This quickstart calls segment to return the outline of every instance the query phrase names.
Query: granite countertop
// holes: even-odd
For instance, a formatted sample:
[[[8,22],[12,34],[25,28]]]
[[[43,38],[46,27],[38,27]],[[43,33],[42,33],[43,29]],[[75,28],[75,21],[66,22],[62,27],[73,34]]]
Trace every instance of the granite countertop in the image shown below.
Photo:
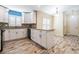
[[[33,28],[29,28],[32,29],[40,30],[47,31],[54,31],[56,29],[41,29]]]
[[[1,29],[20,29],[25,28],[27,27],[19,26],[14,27],[16,26],[7,26],[5,27],[1,27]]]

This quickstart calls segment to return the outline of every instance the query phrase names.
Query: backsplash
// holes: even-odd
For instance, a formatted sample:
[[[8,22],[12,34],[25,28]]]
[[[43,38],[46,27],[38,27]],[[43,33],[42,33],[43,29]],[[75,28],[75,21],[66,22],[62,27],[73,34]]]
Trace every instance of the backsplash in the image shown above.
[[[36,28],[36,24],[22,24],[23,27],[32,28]]]

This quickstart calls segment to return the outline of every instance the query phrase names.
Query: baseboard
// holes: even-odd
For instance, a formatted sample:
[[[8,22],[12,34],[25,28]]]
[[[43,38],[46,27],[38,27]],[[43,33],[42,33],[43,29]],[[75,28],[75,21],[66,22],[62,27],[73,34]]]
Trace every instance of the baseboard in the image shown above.
[[[66,35],[71,36],[79,36],[79,35],[72,35],[74,34],[66,33],[68,34],[64,34],[64,36],[68,36]]]
[[[37,43],[37,47],[39,45],[41,48],[46,50],[48,49],[44,47],[38,43],[32,40],[36,45]]]
[[[24,37],[22,38],[21,38],[9,40],[4,41],[4,42],[15,41],[25,39],[28,37]]]
[[[78,36],[79,36],[79,35],[78,34]]]
[[[55,36],[60,37],[64,37],[64,35],[55,34]]]

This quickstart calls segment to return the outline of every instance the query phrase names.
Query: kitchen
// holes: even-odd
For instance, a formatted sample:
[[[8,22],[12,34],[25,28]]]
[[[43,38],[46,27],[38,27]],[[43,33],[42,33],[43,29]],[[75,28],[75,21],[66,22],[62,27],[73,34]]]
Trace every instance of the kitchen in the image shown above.
[[[78,24],[79,26],[78,16],[79,18],[78,9],[79,11],[78,7],[79,7],[78,5],[71,6],[71,5],[66,6],[62,5],[63,6],[49,5],[0,5],[0,25],[2,26],[0,26],[2,34],[1,37],[1,46],[0,44],[1,50],[2,52],[0,53],[7,54],[18,54],[22,53],[29,54],[37,53],[37,54],[58,53],[76,53],[78,52],[74,52],[79,48],[78,46],[79,46],[78,42],[79,44],[79,35],[78,35],[79,33],[78,28],[79,30]],[[74,26],[74,24],[76,25],[78,26]],[[74,51],[71,50],[73,49]],[[70,11],[69,9],[70,7]],[[75,21],[72,21],[73,20]],[[68,49],[70,50],[67,50]]]

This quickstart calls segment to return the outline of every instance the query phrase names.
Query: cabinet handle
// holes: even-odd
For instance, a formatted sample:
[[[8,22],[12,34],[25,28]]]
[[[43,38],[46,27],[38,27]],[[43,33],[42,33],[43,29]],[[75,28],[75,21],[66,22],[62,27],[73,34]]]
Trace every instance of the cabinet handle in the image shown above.
[[[41,39],[41,35],[40,33],[40,37]]]
[[[15,33],[18,34],[18,32]]]

